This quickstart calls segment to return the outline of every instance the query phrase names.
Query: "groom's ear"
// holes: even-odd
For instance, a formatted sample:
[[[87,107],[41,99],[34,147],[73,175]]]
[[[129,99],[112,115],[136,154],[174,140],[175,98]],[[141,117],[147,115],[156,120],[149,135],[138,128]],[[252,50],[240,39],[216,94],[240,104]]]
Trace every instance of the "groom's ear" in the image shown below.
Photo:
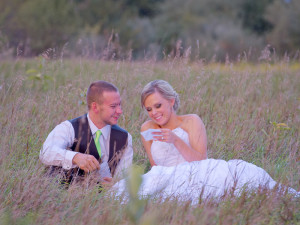
[[[90,109],[94,112],[98,111],[98,104],[96,102],[92,102],[91,105]]]

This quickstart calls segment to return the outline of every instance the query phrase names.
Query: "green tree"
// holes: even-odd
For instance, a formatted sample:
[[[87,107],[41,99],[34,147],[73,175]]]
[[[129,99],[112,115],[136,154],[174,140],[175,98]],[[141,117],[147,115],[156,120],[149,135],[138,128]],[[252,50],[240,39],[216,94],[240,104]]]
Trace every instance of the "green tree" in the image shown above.
[[[88,1],[77,1],[77,8],[81,18],[82,23],[82,27],[80,36],[83,41],[83,45],[88,45],[92,44],[89,49],[89,54],[102,58],[117,58],[134,57],[132,58],[142,57],[143,53],[149,44],[152,42],[154,33],[152,24],[149,18],[153,16],[156,6],[150,4],[156,0],[133,1],[135,0],[116,0],[112,1],[98,0],[90,0]]]
[[[162,0],[126,0],[126,4],[130,7],[135,9],[138,13],[139,17],[145,17],[152,18],[159,13],[159,5],[164,1]]]
[[[78,17],[75,10],[73,2],[70,0],[53,0],[49,1],[45,0],[27,0],[23,1],[17,0],[13,0],[7,1],[2,1],[0,6],[1,10],[0,24],[0,28],[4,34],[9,38],[9,45],[14,47],[18,46],[22,49],[23,53],[22,55],[36,55],[50,48],[55,48],[63,46],[72,36],[76,34],[78,27]]]
[[[243,27],[257,34],[261,35],[268,31],[272,29],[272,24],[264,17],[266,9],[273,1],[274,0],[244,0],[239,3],[239,7],[240,7],[238,15],[242,22]]]
[[[44,50],[49,49],[47,48],[61,47],[72,38],[72,36],[76,34],[78,28],[78,16],[76,13],[74,5],[71,0],[30,0],[23,4],[20,8],[19,12],[19,16],[20,24],[25,28],[24,33],[25,37],[30,41],[31,48],[33,54],[37,54]]]
[[[161,6],[161,12],[155,19],[155,24],[157,28],[157,33],[158,41],[161,45],[167,54],[176,55],[184,55],[184,50],[191,46],[191,54],[193,58],[210,58],[216,55],[219,60],[225,60],[226,55],[233,57],[237,57],[241,52],[249,50],[250,47],[261,45],[262,40],[249,32],[242,29],[242,22],[238,18],[239,9],[236,1],[208,0],[189,0],[185,1],[175,0],[164,2]],[[178,40],[182,40],[182,48],[180,48]]]
[[[275,0],[273,4],[268,7],[265,17],[267,21],[268,21],[275,27],[267,35],[267,41],[275,48],[278,53],[283,53],[287,52],[290,53],[294,53],[300,49],[300,3],[294,0],[288,1]]]
[[[21,6],[29,0],[3,0],[1,1],[0,2],[0,27],[1,43],[2,49],[4,45],[5,46],[11,47],[12,46],[17,46],[21,42],[20,41],[25,39],[24,31],[25,27],[22,27],[21,22],[18,18],[19,18],[19,10],[20,6]]]

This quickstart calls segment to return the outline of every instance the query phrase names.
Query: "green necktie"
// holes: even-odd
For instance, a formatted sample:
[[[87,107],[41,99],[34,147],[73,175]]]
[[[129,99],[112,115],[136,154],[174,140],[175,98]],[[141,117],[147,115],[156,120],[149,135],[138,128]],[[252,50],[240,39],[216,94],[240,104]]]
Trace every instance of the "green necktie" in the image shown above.
[[[100,159],[101,157],[101,152],[100,141],[100,137],[102,133],[101,130],[97,130],[94,141],[95,141],[95,143]]]

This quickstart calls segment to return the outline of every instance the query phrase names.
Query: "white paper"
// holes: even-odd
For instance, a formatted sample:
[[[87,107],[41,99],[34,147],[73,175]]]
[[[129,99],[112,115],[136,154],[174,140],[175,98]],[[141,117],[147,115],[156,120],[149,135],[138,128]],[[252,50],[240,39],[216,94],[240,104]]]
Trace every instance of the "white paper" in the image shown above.
[[[141,134],[144,138],[146,141],[153,140],[154,138],[154,136],[161,136],[163,135],[155,134],[155,135],[151,133],[154,132],[160,132],[161,134],[161,130],[159,129],[148,129],[148,130],[141,132]]]

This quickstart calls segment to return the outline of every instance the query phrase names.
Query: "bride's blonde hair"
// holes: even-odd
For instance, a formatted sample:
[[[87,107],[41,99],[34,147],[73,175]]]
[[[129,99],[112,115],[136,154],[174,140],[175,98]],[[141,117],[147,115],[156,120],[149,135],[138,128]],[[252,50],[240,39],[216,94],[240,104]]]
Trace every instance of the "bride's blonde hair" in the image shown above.
[[[143,89],[141,95],[141,104],[144,109],[144,103],[147,97],[152,94],[156,92],[160,93],[165,99],[170,100],[175,99],[175,102],[173,106],[174,112],[175,110],[176,112],[180,105],[180,101],[178,93],[177,93],[169,83],[163,80],[156,80],[149,82]]]

